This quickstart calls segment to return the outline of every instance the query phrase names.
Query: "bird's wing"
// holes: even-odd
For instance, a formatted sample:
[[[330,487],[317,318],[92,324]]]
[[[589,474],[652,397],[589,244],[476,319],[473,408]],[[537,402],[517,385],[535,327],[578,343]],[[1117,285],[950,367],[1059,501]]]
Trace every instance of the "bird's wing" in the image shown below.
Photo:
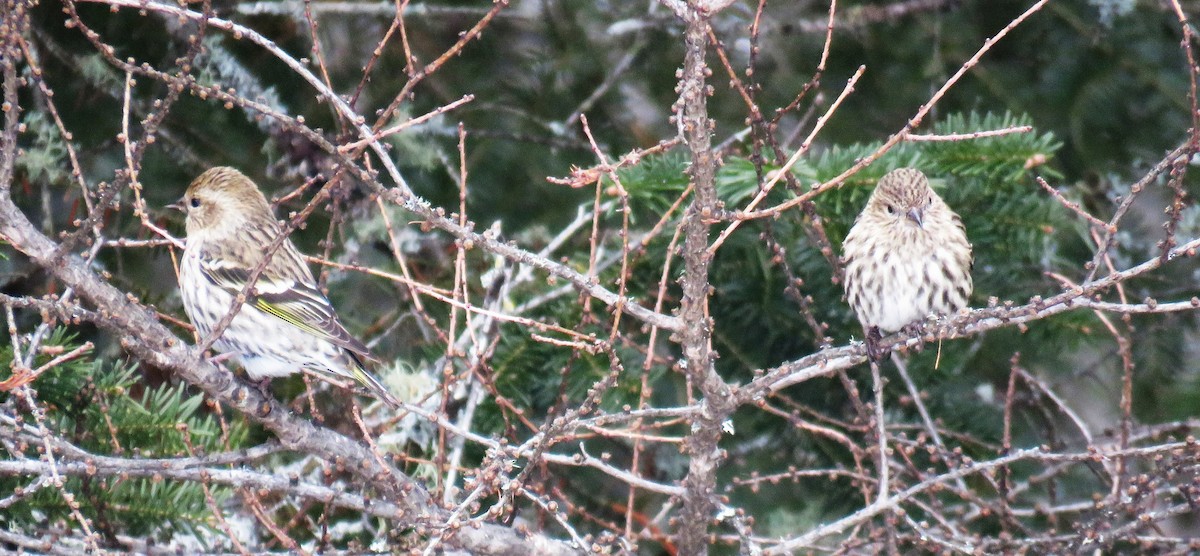
[[[952,212],[952,218],[954,223],[963,234],[965,239],[966,228],[960,216],[956,213]],[[974,258],[973,249],[968,240],[967,244],[968,252],[968,274],[973,271],[974,265]]]
[[[262,312],[270,314],[308,333],[362,356],[373,359],[368,348],[347,331],[338,319],[330,302],[316,287],[302,258],[285,244],[260,275],[255,284],[256,295],[249,300],[250,304]],[[252,269],[233,258],[223,257],[201,258],[199,266],[203,274],[210,282],[235,296],[242,291],[249,279]]]

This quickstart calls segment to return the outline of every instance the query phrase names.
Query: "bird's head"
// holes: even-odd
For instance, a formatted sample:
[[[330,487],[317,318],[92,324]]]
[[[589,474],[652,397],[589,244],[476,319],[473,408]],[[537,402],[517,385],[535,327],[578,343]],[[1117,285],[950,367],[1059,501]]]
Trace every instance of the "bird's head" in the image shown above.
[[[274,218],[267,200],[252,180],[237,170],[229,167],[215,167],[204,172],[192,182],[181,199],[168,206],[186,213],[186,226],[188,237],[205,236],[224,233],[232,233],[247,224],[263,220],[273,223]]]
[[[876,218],[894,225],[913,226],[924,229],[928,210],[938,202],[938,197],[930,186],[927,178],[921,171],[911,168],[900,168],[890,172],[880,179],[876,188],[868,202],[868,211],[872,212]]]

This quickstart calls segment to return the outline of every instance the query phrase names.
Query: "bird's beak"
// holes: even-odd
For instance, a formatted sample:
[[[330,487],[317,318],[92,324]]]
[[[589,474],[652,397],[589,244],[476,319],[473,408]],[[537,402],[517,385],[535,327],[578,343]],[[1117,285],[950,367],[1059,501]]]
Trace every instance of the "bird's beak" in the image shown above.
[[[911,208],[906,214],[907,218],[908,218],[917,224],[918,227],[923,227],[923,208]]]
[[[166,207],[172,209],[177,210],[181,212],[186,212],[184,201],[182,198],[177,201],[173,203],[166,205]]]

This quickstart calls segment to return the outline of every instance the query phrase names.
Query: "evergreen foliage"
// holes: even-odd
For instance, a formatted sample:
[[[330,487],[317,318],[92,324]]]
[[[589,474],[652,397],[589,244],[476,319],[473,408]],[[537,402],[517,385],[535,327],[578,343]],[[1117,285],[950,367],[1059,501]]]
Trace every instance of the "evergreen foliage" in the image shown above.
[[[5,421],[0,425],[14,432],[23,431],[24,442],[0,445],[2,459],[38,459],[45,453],[37,432],[44,424],[47,438],[60,438],[93,455],[131,457],[138,459],[183,457],[237,449],[247,444],[247,428],[238,420],[220,426],[216,416],[201,410],[203,396],[187,394],[183,385],[146,385],[136,364],[81,358],[54,367],[38,378],[37,400],[50,410],[35,421]],[[47,523],[70,521],[71,508],[60,492],[74,493],[79,512],[92,521],[104,536],[129,535],[168,541],[181,534],[195,536],[214,527],[212,509],[206,501],[205,486],[195,482],[146,478],[96,477],[64,477],[62,487],[3,475],[0,479],[0,492],[37,489],[9,506],[0,515],[0,527],[13,531],[35,530]],[[57,327],[44,340],[45,352],[71,351],[81,345],[73,333]],[[231,495],[231,489],[209,485],[209,494],[218,508]],[[0,353],[0,360],[12,361],[12,347],[6,345]],[[35,358],[35,367],[52,359],[42,353]],[[0,403],[14,396],[0,392]]]

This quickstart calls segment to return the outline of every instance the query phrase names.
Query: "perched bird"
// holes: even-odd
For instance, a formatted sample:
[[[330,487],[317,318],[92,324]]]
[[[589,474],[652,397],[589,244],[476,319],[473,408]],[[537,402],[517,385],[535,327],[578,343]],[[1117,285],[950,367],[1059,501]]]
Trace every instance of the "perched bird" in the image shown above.
[[[237,315],[213,344],[216,351],[238,360],[251,378],[256,380],[293,374],[308,369],[335,382],[347,378],[365,387],[374,395],[396,408],[398,402],[366,368],[362,359],[373,359],[367,347],[345,330],[328,299],[321,293],[305,260],[290,240],[285,240],[270,257]],[[243,291],[253,270],[263,263],[268,248],[282,232],[267,201],[254,182],[236,169],[216,166],[193,180],[183,197],[170,207],[185,211],[187,239],[178,274],[184,309],[201,337],[207,337],[229,311],[237,295]]]
[[[917,169],[901,168],[890,172],[881,179],[843,243],[845,279],[844,284],[848,300],[864,328],[869,356],[878,361],[884,354],[878,347],[883,332],[893,332],[933,315],[951,314],[966,306],[972,289],[972,249],[960,219],[931,188],[925,175]]]

